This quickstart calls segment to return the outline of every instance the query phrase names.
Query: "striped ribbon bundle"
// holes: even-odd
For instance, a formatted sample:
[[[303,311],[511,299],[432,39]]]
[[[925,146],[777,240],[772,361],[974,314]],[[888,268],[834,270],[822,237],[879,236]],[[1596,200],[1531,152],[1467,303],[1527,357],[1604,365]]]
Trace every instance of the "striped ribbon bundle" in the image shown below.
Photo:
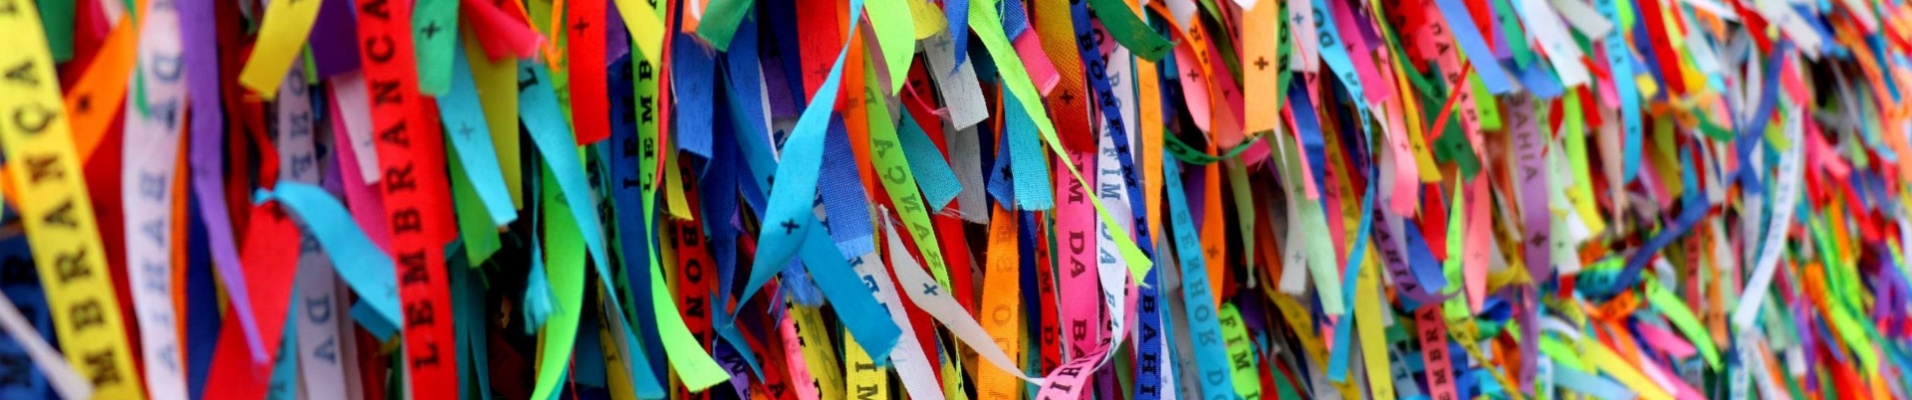
[[[1826,399],[1907,398],[1912,382],[1912,271],[1903,258],[1909,237],[1912,118],[1912,5],[1900,0],[274,0],[0,0],[0,143],[6,204],[0,236],[0,398],[477,399],[945,399],[1341,399]]]

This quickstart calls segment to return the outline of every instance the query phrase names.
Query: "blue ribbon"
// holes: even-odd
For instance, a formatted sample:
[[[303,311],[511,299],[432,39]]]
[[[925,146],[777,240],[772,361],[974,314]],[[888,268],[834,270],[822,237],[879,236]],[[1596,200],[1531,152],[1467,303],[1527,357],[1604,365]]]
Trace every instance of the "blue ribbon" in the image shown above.
[[[1515,88],[1508,80],[1506,73],[1496,61],[1464,4],[1459,0],[1436,0],[1437,6],[1448,27],[1474,69],[1491,94],[1500,95],[1509,93]],[[1458,86],[1453,90],[1467,90],[1466,86]]]
[[[832,116],[824,144],[826,157],[834,161],[822,166],[821,180],[817,182],[828,218],[823,222],[844,258],[851,258],[874,251],[874,244],[866,192],[857,170],[857,166],[845,126],[841,118]],[[772,205],[778,201],[773,198]]]
[[[1116,154],[1121,170],[1134,227],[1137,233],[1137,243],[1144,254],[1153,258],[1153,242],[1147,219],[1148,211],[1130,147],[1130,141],[1119,105],[1106,72],[1108,61],[1098,50],[1093,41],[1084,41],[1078,45],[1078,54],[1083,63],[1086,77],[1095,92],[1095,98],[1107,123],[1103,128],[1110,132],[1112,141],[1116,143]],[[1078,39],[1092,37],[1094,33],[1085,1],[1077,1],[1072,4],[1073,23]]]
[[[345,207],[326,191],[316,186],[292,181],[280,181],[272,191],[260,190],[256,195],[261,200],[274,200],[300,218],[314,238],[326,251],[339,275],[360,297],[360,304],[368,304],[379,321],[358,320],[363,324],[385,324],[393,327],[399,320],[400,302],[393,261],[360,230]]]
[[[1010,180],[1014,187],[1016,204],[1025,209],[1036,210],[1046,210],[1054,207],[1047,167],[1038,134],[1038,130],[1031,117],[1025,112],[1020,100],[1012,96],[1001,96],[1003,104],[1005,124],[1003,134],[1010,158],[1011,176],[1005,178]]]
[[[820,230],[811,229],[803,245],[800,256],[814,281],[828,299],[839,317],[839,321],[851,332],[858,343],[862,345],[873,360],[884,360],[901,335],[900,329],[889,318],[872,318],[871,316],[887,315],[887,310],[881,305],[848,263]]]
[[[52,345],[57,346],[57,337],[52,330],[53,324],[30,250],[26,235],[18,235],[0,243],[0,284],[0,289],[26,319],[35,326],[38,334]],[[9,335],[0,335],[0,372],[7,374],[5,381],[21,383],[17,385],[0,385],[0,398],[52,398],[54,394],[42,374],[32,362],[24,347],[17,342]],[[157,368],[162,366],[147,366],[147,368]]]
[[[994,156],[989,170],[990,175],[985,188],[992,199],[1006,208],[1014,208],[1015,201],[1014,188],[1012,181],[1013,169],[1010,162],[1009,138],[1004,138],[996,143]],[[977,134],[985,138],[991,136],[980,123],[977,128]]]
[[[184,314],[187,334],[184,338],[188,370],[189,395],[194,398],[202,398],[220,333],[222,320],[210,253],[206,243],[209,239],[203,224],[188,224],[189,240],[184,244],[188,250],[187,279],[185,290],[187,298],[187,308]],[[187,208],[189,221],[197,221],[199,210],[197,193],[189,193],[187,197],[193,204]],[[50,322],[43,325],[36,322],[36,326],[51,326]],[[14,297],[10,297],[18,302],[21,297]]]
[[[603,232],[597,210],[591,203],[592,196],[577,150],[576,142],[558,107],[557,100],[550,86],[551,78],[543,63],[520,60],[520,92],[519,111],[525,127],[557,182],[560,192],[585,243],[600,276],[611,276]],[[618,297],[615,291],[609,291],[612,302],[617,303]]]
[[[850,47],[845,46],[838,54],[828,75],[803,112],[784,147],[776,175],[780,182],[770,188],[768,212],[763,219],[764,228],[760,232],[758,253],[753,263],[753,269],[768,269],[785,262],[803,245],[805,231],[810,229],[813,199],[817,191],[817,181],[824,151],[825,129],[831,120],[832,110],[837,101],[846,54]],[[860,26],[863,0],[851,0],[848,17],[850,22],[847,34],[855,34]],[[746,285],[741,299],[749,299],[763,284],[754,273],[752,278]]]
[[[900,116],[899,137],[911,171],[917,180],[918,185],[930,210],[941,210],[959,195],[963,189],[943,153],[909,113],[904,111]]]
[[[715,79],[715,52],[694,39],[692,34],[678,32],[673,34],[671,82],[674,87],[673,109],[677,114],[674,119],[676,144],[682,149],[707,159],[711,156],[713,99]]]
[[[1289,97],[1296,128],[1299,133],[1306,160],[1309,164],[1312,177],[1315,182],[1323,185],[1327,183],[1325,173],[1327,168],[1325,152],[1325,144],[1313,105],[1302,85],[1291,85],[1289,89]]]
[[[1232,374],[1218,319],[1218,311],[1211,295],[1212,289],[1198,236],[1190,216],[1177,162],[1165,150],[1164,163],[1167,196],[1170,207],[1170,220],[1175,230],[1174,240],[1180,260],[1184,299],[1194,352],[1200,371],[1195,373],[1204,393],[1233,393]]]
[[[649,217],[643,213],[640,169],[642,144],[637,134],[637,122],[634,73],[642,61],[632,59],[628,54],[612,62],[608,78],[611,109],[617,110],[611,121],[612,140],[616,145],[609,160],[611,177],[615,183],[610,187],[615,206],[616,228],[622,264],[626,272],[626,285],[634,302],[631,315],[642,321],[655,320],[655,311],[650,303],[652,287],[648,272],[651,243]],[[655,371],[666,369],[664,357],[650,358],[647,354],[662,354],[661,340],[654,324],[640,324],[637,330],[627,329],[626,334],[632,354],[626,355],[640,359],[639,371],[630,371],[639,388],[657,384],[661,378]],[[641,335],[643,341],[634,340]]]
[[[496,154],[489,127],[485,119],[463,45],[456,45],[452,65],[453,69],[448,93],[438,98],[439,109],[449,141],[458,154],[466,156],[459,158],[466,177],[487,211],[494,226],[503,226],[517,219],[516,209],[509,195]]]

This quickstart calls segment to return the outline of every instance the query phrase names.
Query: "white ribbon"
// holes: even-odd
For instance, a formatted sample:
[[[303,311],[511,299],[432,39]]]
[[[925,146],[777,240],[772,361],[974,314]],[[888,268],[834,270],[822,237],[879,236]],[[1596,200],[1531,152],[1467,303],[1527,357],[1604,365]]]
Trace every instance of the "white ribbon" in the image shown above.
[[[141,354],[148,393],[155,398],[184,398],[188,396],[174,297],[172,250],[176,241],[172,239],[175,184],[185,100],[184,63],[177,12],[167,2],[147,2],[139,40],[138,67],[130,78],[145,85],[141,97],[129,97],[125,104],[125,139],[123,143],[122,190],[128,275],[136,320],[140,328]]]

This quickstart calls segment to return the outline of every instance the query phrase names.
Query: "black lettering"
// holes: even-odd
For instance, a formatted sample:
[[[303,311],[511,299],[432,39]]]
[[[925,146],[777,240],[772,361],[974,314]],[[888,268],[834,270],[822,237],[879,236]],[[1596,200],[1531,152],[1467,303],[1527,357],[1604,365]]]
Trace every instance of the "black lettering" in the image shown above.
[[[387,35],[377,35],[365,39],[363,44],[367,57],[376,64],[383,64],[391,61],[396,54],[396,47],[391,37]],[[384,0],[375,0],[367,4],[366,8],[376,7],[381,9],[380,14],[382,11]],[[361,13],[362,16],[368,13]]]
[[[642,96],[638,104],[641,112],[640,114],[642,122],[646,124],[651,124],[654,120],[653,100],[651,96]]]
[[[5,78],[10,81],[26,86],[38,86],[40,83],[38,77],[34,73],[34,64],[32,59],[24,60],[19,64],[7,69],[5,73]]]
[[[1083,368],[1079,366],[1071,365],[1069,366],[1062,367],[1057,371],[1063,375],[1072,377],[1077,376],[1081,373]]]
[[[49,226],[70,229],[79,229],[78,221],[74,218],[75,206],[72,201],[68,200],[62,202],[53,209],[48,211],[42,218],[43,222]]]
[[[40,134],[54,121],[61,116],[54,110],[50,109],[43,105],[35,103],[29,103],[13,111],[11,123],[22,132],[29,134]]]
[[[381,131],[379,136],[381,140],[403,147],[409,147],[409,141],[407,127],[404,121],[400,120],[396,124]]]
[[[313,154],[308,153],[306,154],[299,154],[292,157],[289,168],[293,176],[305,176],[307,171],[312,171],[316,166],[316,161]]]
[[[0,354],[0,387],[16,388],[30,386],[32,382],[30,359],[24,354],[16,352]]]
[[[401,165],[397,165],[386,168],[382,184],[383,183],[389,193],[395,193],[401,190],[416,190],[416,181],[412,178],[411,173],[413,168],[412,164],[408,162]]]
[[[117,385],[122,381],[115,366],[115,354],[111,348],[102,350],[91,352],[84,356],[84,368],[90,380],[94,386],[99,387]]]
[[[387,9],[385,0],[370,0],[361,6],[360,14],[372,16],[382,20],[391,20],[390,15]]]
[[[412,369],[415,371],[426,368],[436,367],[440,365],[439,352],[436,343],[427,342],[419,346],[409,354]]]
[[[430,283],[427,264],[424,252],[420,251],[415,251],[402,254],[397,259],[401,274],[400,285],[422,284],[426,284]]]
[[[98,300],[94,298],[89,298],[72,305],[69,309],[69,315],[73,322],[75,331],[83,331],[97,327],[103,327],[106,316]]]
[[[522,91],[532,86],[536,86],[538,82],[536,70],[528,66],[524,70],[520,72],[521,79],[518,83],[518,89]]]
[[[399,82],[392,80],[375,80],[370,82],[373,95],[374,104],[390,104],[397,105],[402,104],[403,100]]]
[[[422,232],[422,218],[416,208],[406,208],[408,209],[397,210],[391,214],[391,223],[395,235],[400,235],[410,233],[417,233]]]
[[[703,296],[694,296],[685,298],[685,313],[687,317],[694,318],[705,318],[704,310],[705,302]]]
[[[406,304],[404,308],[405,320],[406,326],[411,328],[422,327],[433,325],[435,318],[435,311],[431,302],[422,301]]]
[[[87,248],[81,247],[75,252],[61,254],[55,257],[54,268],[59,276],[60,284],[68,284],[77,279],[91,277],[91,268],[86,263]]]
[[[701,247],[702,243],[700,239],[701,235],[699,231],[700,227],[696,224],[680,224],[680,235],[685,246],[694,247]],[[701,278],[693,278],[693,281],[701,281]],[[694,258],[691,262],[695,262]],[[698,275],[701,277],[701,273]]]

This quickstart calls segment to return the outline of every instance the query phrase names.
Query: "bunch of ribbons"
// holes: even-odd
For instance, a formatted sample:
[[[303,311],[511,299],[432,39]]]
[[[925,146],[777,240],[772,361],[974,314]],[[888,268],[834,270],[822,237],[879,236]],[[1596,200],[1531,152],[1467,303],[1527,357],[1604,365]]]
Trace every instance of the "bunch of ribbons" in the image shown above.
[[[0,137],[5,201],[0,238],[0,398],[467,399],[1290,399],[1863,399],[1912,397],[1912,189],[1912,99],[1912,2],[1883,0],[0,0]]]

